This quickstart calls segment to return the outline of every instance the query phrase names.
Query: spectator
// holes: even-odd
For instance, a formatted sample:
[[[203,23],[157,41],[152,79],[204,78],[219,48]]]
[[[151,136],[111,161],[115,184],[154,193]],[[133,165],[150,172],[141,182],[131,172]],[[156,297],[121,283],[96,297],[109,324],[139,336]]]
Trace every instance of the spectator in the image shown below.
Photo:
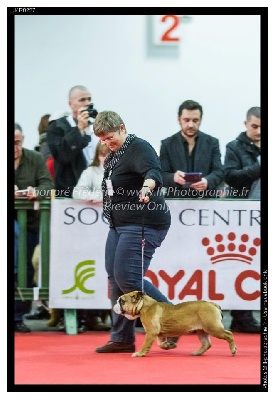
[[[26,197],[30,200],[40,200],[46,197],[50,197],[51,191],[53,184],[48,170],[42,155],[35,151],[27,149],[23,147],[24,136],[20,125],[15,122],[14,131],[14,154],[15,174],[14,197],[17,198],[23,195],[17,190],[26,190]],[[39,241],[39,210],[28,210],[27,213],[27,287],[33,287],[34,270],[32,263],[32,256],[35,248]],[[28,312],[27,307],[30,308],[31,302],[26,300],[24,303],[24,309],[25,313]],[[17,219],[17,214],[15,211],[15,219]]]
[[[47,128],[50,122],[68,115],[71,113],[61,111],[57,111],[52,114],[46,114],[42,116],[38,127],[39,135],[39,145],[35,147],[35,150],[40,152],[43,156],[46,162],[47,167],[53,180],[54,180],[54,161],[53,157],[50,152],[48,144],[46,140]],[[47,319],[51,318],[51,321],[49,321],[50,326],[52,326],[52,318],[55,311],[51,310],[50,309],[51,315],[48,311],[48,305],[45,301],[41,301],[40,306],[36,301],[35,305],[37,309],[28,314],[23,317],[28,320]],[[40,254],[40,243],[35,248],[32,259],[32,263],[34,268],[34,283],[38,286],[38,270]]]
[[[230,187],[229,194],[234,193],[236,198],[260,199],[260,174],[261,136],[261,111],[260,107],[252,107],[247,112],[245,124],[247,130],[240,133],[237,138],[226,145],[226,150],[224,166],[225,170],[225,178],[226,182]],[[260,333],[260,324],[253,316],[252,311],[246,310],[231,310],[232,321],[230,327],[231,331],[250,333]]]
[[[109,154],[110,150],[106,145],[99,142],[96,148],[96,152],[93,160],[91,164],[87,169],[83,171],[81,176],[76,186],[73,191],[73,198],[76,199],[89,200],[94,202],[98,202],[102,203],[103,199],[101,186],[103,178],[104,172],[104,161],[108,154]]]
[[[71,88],[69,92],[69,104],[71,111],[71,115],[57,118],[52,115],[50,118],[47,134],[47,142],[54,160],[54,177],[55,193],[56,197],[72,197],[73,190],[77,183],[82,173],[91,163],[94,157],[97,144],[99,140],[93,133],[91,119],[87,107],[91,105],[91,92],[84,86],[78,85]],[[78,333],[86,331],[85,323],[81,310],[77,310],[78,326]],[[56,322],[60,312],[56,310],[52,312],[53,319],[49,322],[52,327]],[[64,330],[64,325],[62,321],[60,323],[60,330]]]
[[[229,190],[229,193],[234,193],[236,197],[251,198],[260,199],[260,178],[261,136],[261,112],[260,107],[253,107],[248,110],[245,123],[246,131],[240,133],[237,138],[226,145],[226,150],[224,166],[226,183],[230,186],[230,188],[236,189],[236,192]]]
[[[178,115],[178,120],[181,130],[169,137],[161,141],[160,157],[164,186],[167,188],[166,197],[177,198],[217,197],[216,189],[223,181],[224,177],[223,168],[221,161],[221,156],[218,139],[199,130],[203,113],[202,106],[198,103],[192,100],[186,100],[179,106]],[[185,179],[185,173],[198,172],[203,173],[200,182],[189,184],[187,179]]]
[[[46,138],[48,125],[49,123],[50,114],[46,114],[41,117],[38,128],[39,136],[39,143],[35,148],[35,150],[40,152],[43,156],[45,160],[46,163],[49,158],[50,158],[51,154]]]
[[[73,191],[73,198],[76,199],[86,200],[101,204],[103,200],[101,186],[104,173],[103,163],[110,151],[110,149],[99,141],[96,148],[96,152],[93,160],[91,164],[87,169],[83,171],[76,186]],[[83,310],[82,314],[82,318],[87,329],[94,331],[103,331],[110,330],[110,326],[104,323],[107,317],[110,312],[103,310]]]
[[[90,118],[87,108],[91,103],[91,93],[86,87],[78,85],[71,88],[69,92],[69,105],[72,111],[69,116],[50,121],[47,132],[47,141],[52,155],[54,159],[54,166],[55,174],[54,178],[56,197],[72,197],[73,188],[75,187],[82,172],[90,164],[93,159],[98,139],[93,135],[91,136],[92,131]]]
[[[115,313],[112,308],[121,294],[136,290],[144,290],[149,295],[159,301],[169,302],[165,296],[149,281],[143,278],[149,267],[150,262],[157,247],[159,247],[165,238],[171,223],[171,216],[161,191],[162,181],[160,162],[154,149],[149,143],[133,135],[128,135],[124,122],[117,113],[110,111],[105,111],[98,114],[93,125],[94,133],[108,146],[111,151],[104,163],[103,196],[103,210],[110,227],[105,248],[105,266],[109,280],[112,314],[111,340],[103,346],[94,350],[99,353],[123,353],[135,351],[135,320],[130,320]],[[163,345],[168,349],[176,347],[176,338],[167,338]],[[142,260],[142,237],[145,241],[144,255]],[[147,203],[152,199],[151,206]]]

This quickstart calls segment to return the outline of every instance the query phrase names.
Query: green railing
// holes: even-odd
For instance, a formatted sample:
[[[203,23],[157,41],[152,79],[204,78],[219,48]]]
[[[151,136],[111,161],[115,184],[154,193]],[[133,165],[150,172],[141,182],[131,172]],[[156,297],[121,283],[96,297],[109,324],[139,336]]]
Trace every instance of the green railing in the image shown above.
[[[49,300],[49,285],[50,241],[50,216],[51,200],[49,199],[38,201],[28,200],[24,197],[19,199],[15,199],[14,206],[17,211],[17,219],[19,226],[18,251],[18,268],[17,285],[21,293],[19,291],[15,291],[15,299],[21,299],[21,294],[25,300],[33,300],[33,288],[27,288],[27,210],[33,210],[38,209],[40,212],[40,232],[41,254],[41,286],[39,292],[39,300]]]
[[[40,210],[40,221],[39,225],[40,233],[41,255],[41,285],[39,288],[39,300],[49,300],[49,281],[50,259],[50,221],[51,199],[47,199],[39,201],[34,201],[23,198],[15,199],[14,206],[17,211],[17,219],[19,226],[18,251],[18,265],[17,286],[18,290],[15,291],[15,299],[34,300],[33,288],[27,288],[27,210]],[[77,314],[75,309],[64,309],[64,323],[66,333],[74,335],[77,334]]]

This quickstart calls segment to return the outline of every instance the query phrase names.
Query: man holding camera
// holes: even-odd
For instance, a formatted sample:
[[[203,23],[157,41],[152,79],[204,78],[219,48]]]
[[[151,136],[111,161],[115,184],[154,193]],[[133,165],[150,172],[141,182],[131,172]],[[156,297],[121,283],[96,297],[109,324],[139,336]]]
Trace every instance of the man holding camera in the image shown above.
[[[54,159],[54,175],[55,193],[56,197],[72,197],[73,188],[75,187],[83,170],[86,169],[93,159],[95,152],[96,146],[99,140],[93,133],[91,126],[90,118],[96,118],[97,112],[91,103],[91,92],[84,86],[78,85],[71,88],[69,92],[69,105],[72,111],[70,115],[58,119],[50,122],[47,131],[47,141],[52,155]]]

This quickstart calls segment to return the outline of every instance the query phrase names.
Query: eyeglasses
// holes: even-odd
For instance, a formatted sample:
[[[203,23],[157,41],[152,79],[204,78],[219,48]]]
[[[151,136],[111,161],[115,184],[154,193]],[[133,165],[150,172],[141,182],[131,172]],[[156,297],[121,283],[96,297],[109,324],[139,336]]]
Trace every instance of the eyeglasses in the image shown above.
[[[113,135],[106,138],[100,139],[102,144],[105,144],[106,142],[108,143],[113,140],[115,135],[120,132],[119,131],[119,130],[115,132],[112,134]]]
[[[14,146],[19,147],[23,146],[22,145],[22,141],[18,140],[14,142]]]

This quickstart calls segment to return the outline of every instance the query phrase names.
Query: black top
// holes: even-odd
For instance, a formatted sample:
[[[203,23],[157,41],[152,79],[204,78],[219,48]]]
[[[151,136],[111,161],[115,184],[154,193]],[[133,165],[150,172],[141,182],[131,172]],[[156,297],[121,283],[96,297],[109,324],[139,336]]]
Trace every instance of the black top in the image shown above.
[[[51,196],[51,191],[54,187],[49,171],[45,163],[45,161],[42,155],[36,151],[23,148],[20,163],[14,174],[14,183],[18,188],[20,190],[27,189],[28,186],[31,186],[35,188],[37,192],[37,200],[41,200],[44,198]],[[40,215],[38,210],[27,210],[27,231],[39,232],[39,219]],[[17,217],[17,213],[15,209],[15,220]]]
[[[87,167],[85,157],[82,150],[87,146],[91,139],[89,135],[82,136],[77,126],[72,128],[67,119],[67,117],[63,117],[54,121],[50,122],[47,131],[47,142],[54,158],[55,192],[56,197],[72,197],[73,190],[76,185],[81,174]]]
[[[224,165],[226,183],[238,191],[239,195],[246,198],[254,181],[259,180],[261,168],[258,158],[261,153],[261,149],[258,147],[247,137],[246,132],[241,132],[237,138],[227,144]]]
[[[144,140],[136,137],[130,144],[123,155],[113,169],[110,178],[112,182],[114,193],[111,199],[111,205],[112,209],[111,214],[112,221],[114,226],[141,225],[149,226],[158,229],[165,229],[169,227],[171,222],[171,218],[170,211],[166,204],[161,190],[162,186],[162,175],[160,162],[157,154],[152,146]],[[151,201],[148,203],[143,203],[139,202],[139,193],[145,180],[151,178],[156,184]]]

